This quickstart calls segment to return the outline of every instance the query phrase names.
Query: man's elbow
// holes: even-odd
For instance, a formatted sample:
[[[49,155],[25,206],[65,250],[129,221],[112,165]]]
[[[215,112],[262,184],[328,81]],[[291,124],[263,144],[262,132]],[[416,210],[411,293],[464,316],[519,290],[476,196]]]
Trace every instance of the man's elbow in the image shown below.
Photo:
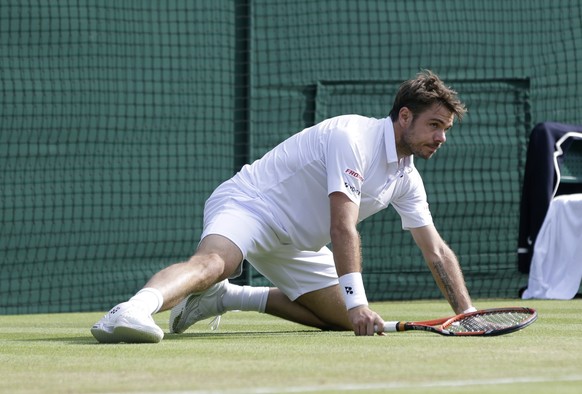
[[[330,226],[330,236],[332,243],[337,242],[342,242],[347,239],[354,238],[359,238],[359,235],[355,226],[347,225],[344,222],[339,224]]]
[[[427,263],[431,264],[431,263],[448,261],[450,256],[452,252],[450,248],[443,242],[439,242],[431,247],[431,248],[423,251],[423,255]]]

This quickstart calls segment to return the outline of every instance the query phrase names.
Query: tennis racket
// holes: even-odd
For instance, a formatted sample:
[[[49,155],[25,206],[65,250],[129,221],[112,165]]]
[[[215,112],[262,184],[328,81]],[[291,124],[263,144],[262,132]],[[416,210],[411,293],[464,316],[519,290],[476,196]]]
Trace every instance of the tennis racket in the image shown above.
[[[432,320],[416,322],[385,322],[384,327],[384,332],[397,332],[413,330],[418,330],[436,333],[447,336],[493,336],[507,334],[524,328],[533,323],[537,318],[537,313],[534,309],[523,307],[507,307],[503,308],[496,308],[481,310],[475,312],[465,313],[450,317]]]

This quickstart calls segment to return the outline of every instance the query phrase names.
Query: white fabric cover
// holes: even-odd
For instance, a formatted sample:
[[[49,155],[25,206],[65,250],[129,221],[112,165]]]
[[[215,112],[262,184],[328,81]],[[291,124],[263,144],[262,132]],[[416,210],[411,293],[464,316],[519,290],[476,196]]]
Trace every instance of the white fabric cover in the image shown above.
[[[527,289],[523,292],[522,299],[536,298],[541,299],[572,299],[579,290],[582,277],[582,194],[571,194],[557,196],[551,201],[547,214],[535,242]]]

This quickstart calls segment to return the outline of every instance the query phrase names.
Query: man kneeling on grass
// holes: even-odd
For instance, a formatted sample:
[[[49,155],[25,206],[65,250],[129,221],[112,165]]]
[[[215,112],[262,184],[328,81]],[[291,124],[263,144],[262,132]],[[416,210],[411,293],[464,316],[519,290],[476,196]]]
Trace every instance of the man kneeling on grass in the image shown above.
[[[441,237],[433,224],[422,179],[413,162],[413,156],[429,159],[444,143],[455,118],[461,119],[467,110],[455,92],[449,88],[432,72],[425,71],[401,84],[388,118],[380,119],[351,115],[333,117],[293,135],[218,187],[205,203],[203,232],[196,253],[187,261],[174,264],[155,274],[139,292],[128,301],[116,306],[90,329],[94,337],[102,343],[135,342],[159,342],[164,334],[152,319],[151,314],[172,308],[169,325],[171,333],[181,333],[199,320],[221,315],[230,310],[258,311],[324,330],[353,330],[356,335],[372,335],[383,330],[384,320],[369,308],[362,278],[360,238],[356,226],[361,221],[391,204],[401,217],[403,228],[410,231],[442,292],[456,313],[474,310],[457,258]],[[228,280],[240,274],[242,263],[245,259],[276,287],[233,286]],[[331,242],[332,251],[325,246]]]

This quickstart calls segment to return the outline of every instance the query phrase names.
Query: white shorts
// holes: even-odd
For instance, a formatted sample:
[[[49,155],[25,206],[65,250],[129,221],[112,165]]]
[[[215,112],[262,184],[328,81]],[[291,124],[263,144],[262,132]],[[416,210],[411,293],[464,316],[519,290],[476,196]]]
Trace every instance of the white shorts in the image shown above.
[[[211,234],[217,234],[226,237],[239,247],[245,259],[260,273],[292,300],[309,292],[329,287],[338,283],[332,252],[326,246],[316,252],[299,250],[291,244],[285,231],[271,214],[266,203],[258,197],[242,192],[234,182],[228,181],[217,188],[206,203],[204,213],[204,227],[201,239]],[[242,268],[242,262],[236,275],[240,275]]]

